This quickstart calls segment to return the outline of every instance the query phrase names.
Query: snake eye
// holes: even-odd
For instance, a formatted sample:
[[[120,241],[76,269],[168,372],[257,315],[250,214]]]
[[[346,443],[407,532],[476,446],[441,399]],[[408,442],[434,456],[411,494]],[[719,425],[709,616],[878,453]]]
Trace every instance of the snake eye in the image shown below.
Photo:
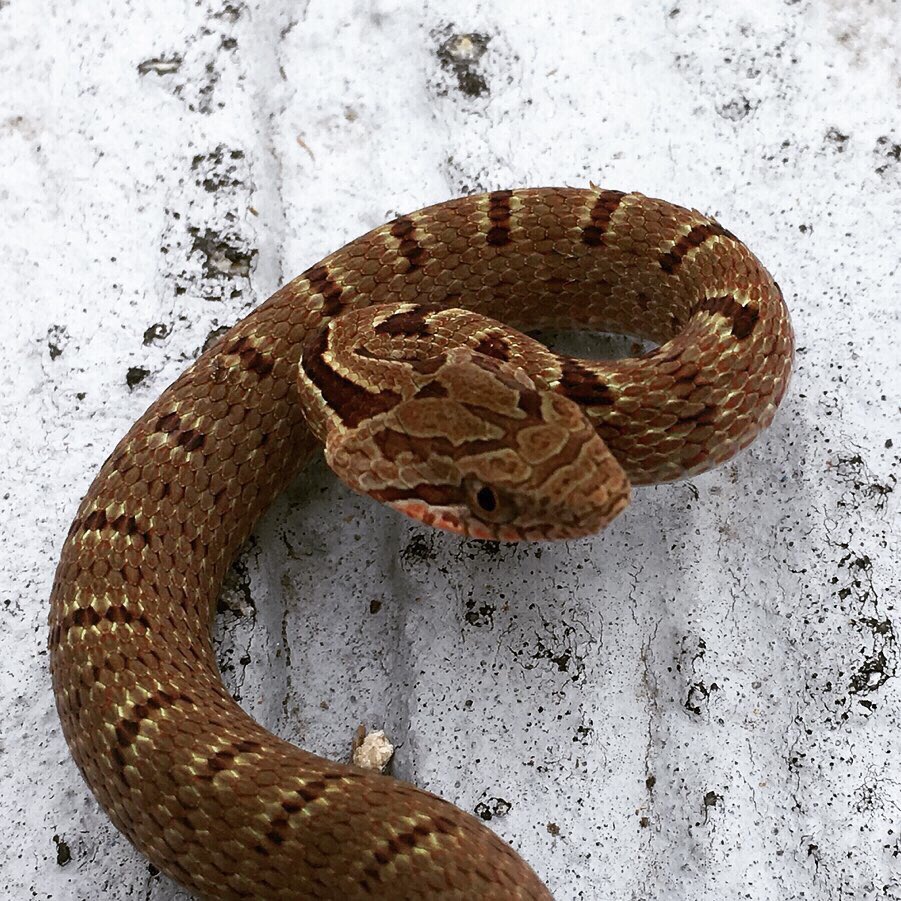
[[[493,490],[487,486],[483,486],[476,494],[476,499],[480,508],[486,512],[492,513],[497,508],[497,498]]]
[[[505,523],[510,522],[516,518],[517,510],[513,499],[503,492],[476,479],[468,479],[464,484],[467,503],[475,516],[484,521],[494,523]]]

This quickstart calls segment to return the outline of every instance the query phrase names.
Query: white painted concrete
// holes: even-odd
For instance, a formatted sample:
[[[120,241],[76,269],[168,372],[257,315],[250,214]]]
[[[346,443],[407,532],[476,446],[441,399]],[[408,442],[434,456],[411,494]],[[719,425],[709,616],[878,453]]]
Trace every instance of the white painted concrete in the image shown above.
[[[345,757],[358,722],[385,728],[397,748],[394,772],[484,815],[535,866],[559,899],[799,899],[821,901],[901,898],[898,641],[899,231],[901,224],[901,6],[893,0],[734,0],[728,4],[628,0],[606,3],[332,1],[0,0],[0,299],[5,318],[0,394],[0,808],[0,894],[11,899],[184,898],[117,834],[86,790],[64,746],[53,707],[44,648],[47,598],[58,551],[78,499],[118,437],[218,328],[231,324],[290,276],[389,216],[467,191],[528,184],[587,184],[638,190],[704,209],[745,238],[778,277],[791,306],[800,345],[794,386],[772,431],[733,464],[691,482],[642,491],[620,521],[599,538],[549,548],[481,546],[430,533],[346,492],[320,464],[271,510],[241,559],[220,620],[220,662],[247,709],[279,733],[323,754]]]

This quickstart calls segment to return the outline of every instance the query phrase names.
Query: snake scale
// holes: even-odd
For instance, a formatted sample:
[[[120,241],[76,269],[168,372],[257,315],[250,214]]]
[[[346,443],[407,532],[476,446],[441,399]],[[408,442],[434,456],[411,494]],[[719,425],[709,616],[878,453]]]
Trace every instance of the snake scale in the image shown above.
[[[644,195],[593,189],[511,189],[453,200],[398,218],[350,243],[284,286],[209,349],[154,402],[111,453],[88,491],[66,538],[52,591],[49,646],[53,687],[65,737],[84,778],[114,823],[155,865],[203,898],[549,899],[535,872],[480,822],[442,799],[397,780],[316,757],[270,734],[243,712],[220,681],[210,623],[225,572],[259,516],[324,440],[327,460],[352,486],[426,522],[484,539],[551,538],[585,534],[603,526],[627,504],[630,486],[692,476],[732,457],[770,423],[790,379],[793,333],[779,287],[743,243],[711,218]],[[556,355],[495,320],[520,329],[565,328],[621,332],[657,344],[643,356],[615,361],[586,361]]]

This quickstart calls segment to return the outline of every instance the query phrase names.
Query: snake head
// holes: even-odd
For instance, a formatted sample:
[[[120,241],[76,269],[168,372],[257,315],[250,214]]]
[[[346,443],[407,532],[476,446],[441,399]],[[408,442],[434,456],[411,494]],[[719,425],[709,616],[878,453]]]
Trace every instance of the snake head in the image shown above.
[[[402,364],[410,374],[411,385],[403,389],[389,377],[382,399],[373,403],[378,412],[354,425],[328,428],[326,435],[326,461],[352,489],[377,499],[424,523],[473,538],[505,541],[576,538],[601,530],[629,503],[629,484],[625,474],[575,401],[539,386],[519,368],[460,346],[430,358]]]

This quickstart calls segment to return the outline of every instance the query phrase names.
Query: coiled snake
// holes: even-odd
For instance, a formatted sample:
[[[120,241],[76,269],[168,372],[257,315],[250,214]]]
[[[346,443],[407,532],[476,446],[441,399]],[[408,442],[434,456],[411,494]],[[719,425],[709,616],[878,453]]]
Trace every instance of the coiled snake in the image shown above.
[[[238,707],[220,680],[210,634],[212,612],[227,568],[259,515],[303,465],[322,438],[329,463],[354,487],[426,522],[482,538],[558,538],[585,534],[606,525],[628,502],[629,486],[694,475],[731,457],[770,423],[790,379],[793,333],[779,287],[743,243],[711,218],[636,193],[548,188],[503,191],[457,199],[394,220],[339,250],[278,291],[201,356],[143,415],[109,456],[84,499],[65,541],[52,592],[50,649],[53,685],[65,737],[86,781],[117,827],[156,865],[203,898],[549,898],[547,891],[526,863],[476,819],[433,795],[396,780],[318,758],[268,733]],[[615,331],[654,341],[658,347],[640,357],[599,363],[559,357],[492,319],[529,329],[555,327]]]

